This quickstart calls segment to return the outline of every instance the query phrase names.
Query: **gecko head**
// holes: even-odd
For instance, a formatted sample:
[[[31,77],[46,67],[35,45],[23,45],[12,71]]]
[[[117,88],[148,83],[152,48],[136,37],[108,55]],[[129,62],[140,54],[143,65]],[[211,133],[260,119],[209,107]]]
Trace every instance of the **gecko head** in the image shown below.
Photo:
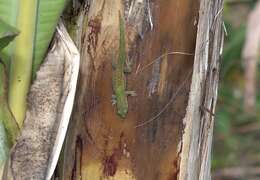
[[[118,115],[122,118],[126,118],[126,116],[128,112],[128,108],[119,108],[117,114],[118,112]]]

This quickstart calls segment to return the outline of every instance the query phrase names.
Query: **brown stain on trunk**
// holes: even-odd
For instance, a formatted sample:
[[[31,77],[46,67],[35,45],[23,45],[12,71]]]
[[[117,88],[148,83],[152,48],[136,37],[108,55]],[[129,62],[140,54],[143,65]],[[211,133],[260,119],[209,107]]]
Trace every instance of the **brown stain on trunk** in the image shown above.
[[[160,67],[159,70],[167,70],[163,78],[165,82],[162,90],[163,94],[158,94],[158,83],[155,92],[149,95],[149,83],[151,83],[153,75],[153,66],[149,67],[143,72],[135,75],[135,71],[138,66],[143,67],[165,52],[178,51],[193,53],[195,48],[196,36],[196,25],[194,25],[198,14],[199,0],[156,0],[154,3],[153,15],[154,25],[154,30],[145,34],[144,39],[137,42],[137,47],[134,53],[136,58],[134,61],[133,70],[131,74],[127,76],[127,89],[136,91],[138,97],[129,97],[129,112],[126,119],[121,119],[116,112],[116,108],[111,105],[112,87],[112,74],[111,57],[105,57],[101,60],[96,58],[91,59],[90,66],[93,67],[87,78],[84,72],[87,67],[83,57],[81,64],[80,74],[73,118],[76,121],[80,121],[76,127],[83,140],[82,163],[82,167],[88,168],[95,162],[100,169],[100,179],[106,179],[106,177],[116,177],[118,171],[125,170],[126,174],[130,170],[138,180],[172,180],[177,179],[179,170],[179,160],[177,148],[182,136],[183,124],[182,120],[185,114],[188,99],[190,83],[186,83],[184,88],[177,97],[175,101],[155,120],[141,127],[135,128],[135,126],[148,120],[159,113],[169,101],[192,69],[193,65],[193,57],[182,55],[168,55],[166,66]],[[94,67],[95,61],[100,61],[98,69]]]

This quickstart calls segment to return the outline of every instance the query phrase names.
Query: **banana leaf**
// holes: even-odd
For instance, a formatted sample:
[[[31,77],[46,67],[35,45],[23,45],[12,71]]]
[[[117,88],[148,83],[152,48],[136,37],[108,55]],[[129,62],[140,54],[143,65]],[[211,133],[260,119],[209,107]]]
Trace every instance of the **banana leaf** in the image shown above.
[[[0,18],[4,20],[6,23],[16,27],[20,32],[19,36],[16,39],[0,52],[0,58],[5,62],[9,76],[9,84],[8,101],[11,110],[20,127],[22,126],[25,115],[26,107],[26,97],[32,80],[44,57],[47,50],[59,18],[66,4],[67,0],[16,0],[0,0]]]
[[[0,18],[0,51],[12,41],[15,37],[16,36],[19,34],[19,31],[15,28],[5,22]]]
[[[5,162],[8,159],[9,151],[12,146],[15,142],[15,140],[19,132],[19,129],[17,124],[10,111],[7,101],[7,78],[5,68],[5,63],[0,60],[0,177],[2,176]],[[19,33],[19,31],[15,28],[5,22],[1,19],[0,20],[0,51],[12,41]]]

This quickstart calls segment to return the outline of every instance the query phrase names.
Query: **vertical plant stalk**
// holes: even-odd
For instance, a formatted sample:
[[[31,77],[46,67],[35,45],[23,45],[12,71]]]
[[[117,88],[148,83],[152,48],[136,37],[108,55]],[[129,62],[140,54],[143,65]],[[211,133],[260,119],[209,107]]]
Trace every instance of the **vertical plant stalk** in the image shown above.
[[[17,28],[23,30],[17,38],[15,43],[14,50],[14,56],[11,63],[10,72],[10,80],[9,87],[8,100],[10,107],[19,126],[21,127],[23,123],[25,117],[26,107],[26,99],[31,79],[32,64],[34,41],[34,36],[36,23],[36,19],[37,5],[38,1],[32,0],[23,0],[19,7],[18,11],[17,24]]]

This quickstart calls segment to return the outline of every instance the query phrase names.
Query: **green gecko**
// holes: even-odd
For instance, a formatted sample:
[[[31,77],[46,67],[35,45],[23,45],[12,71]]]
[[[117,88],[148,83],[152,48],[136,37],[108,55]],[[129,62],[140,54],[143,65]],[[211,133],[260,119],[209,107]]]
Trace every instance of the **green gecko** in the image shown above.
[[[114,68],[112,80],[113,78],[113,90],[115,94],[111,97],[113,98],[112,102],[113,106],[115,103],[117,108],[117,113],[121,118],[125,118],[128,112],[128,105],[127,96],[129,95],[134,96],[136,95],[134,91],[126,91],[126,78],[125,73],[130,73],[131,71],[129,65],[126,60],[126,56],[125,37],[125,27],[123,18],[119,11],[119,32],[120,30],[119,39],[119,47],[118,58],[116,63],[113,62],[113,70]]]

